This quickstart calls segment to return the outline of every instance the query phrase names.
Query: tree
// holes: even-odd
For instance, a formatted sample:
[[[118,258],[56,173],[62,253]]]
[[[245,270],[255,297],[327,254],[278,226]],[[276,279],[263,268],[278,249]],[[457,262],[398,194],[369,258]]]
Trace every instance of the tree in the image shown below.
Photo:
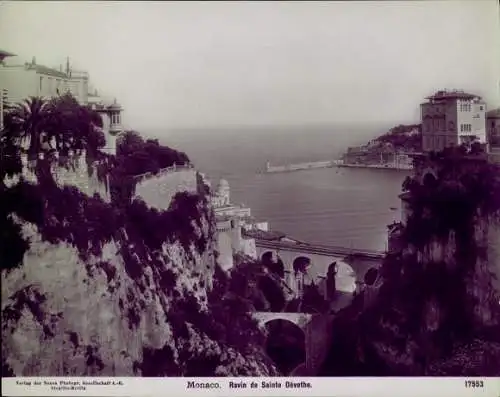
[[[11,134],[11,138],[18,137],[23,141],[28,141],[29,145],[27,152],[30,160],[36,159],[38,155],[42,150],[40,136],[46,126],[47,127],[51,109],[47,101],[40,97],[33,96],[28,98],[19,104],[15,105],[6,115],[6,135]]]
[[[306,313],[324,313],[328,311],[329,307],[328,303],[320,292],[317,286],[314,283],[304,286],[304,290],[302,300],[302,311]]]
[[[144,144],[144,140],[137,131],[129,130],[120,135],[119,139],[117,141],[117,145],[116,152],[117,156],[129,155],[135,151],[140,150]]]
[[[2,249],[0,253],[2,268],[11,268],[18,265],[29,245],[22,236],[20,228],[12,220],[11,214],[30,214],[29,219],[38,218],[43,211],[42,200],[47,200],[54,192],[55,183],[51,171],[51,164],[56,153],[60,156],[68,155],[69,150],[77,151],[83,149],[96,150],[104,145],[103,138],[94,127],[102,124],[99,115],[78,104],[71,94],[48,101],[39,97],[31,97],[12,107],[6,113],[0,137],[0,222]],[[4,177],[22,174],[21,155],[27,151],[29,164],[34,167],[39,184],[37,188],[22,183],[15,186],[7,187]]]
[[[70,150],[80,152],[85,148],[90,157],[95,158],[98,150],[105,146],[105,138],[103,133],[100,129],[102,126],[102,120],[100,115],[88,107],[80,105],[76,99],[69,93],[53,99],[49,102],[50,111],[48,119],[47,128],[49,138],[55,140],[56,148],[61,156],[67,156]]]

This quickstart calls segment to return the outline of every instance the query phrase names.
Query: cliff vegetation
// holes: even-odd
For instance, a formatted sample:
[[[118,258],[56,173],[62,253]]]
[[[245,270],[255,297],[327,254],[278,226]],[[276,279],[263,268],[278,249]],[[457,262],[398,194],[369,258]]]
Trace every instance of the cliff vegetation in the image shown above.
[[[89,111],[68,100],[62,109],[55,104],[48,106],[41,98],[31,98],[9,114],[1,137],[0,230],[0,258],[2,277],[2,376],[100,376],[180,376],[273,375],[276,370],[265,356],[261,333],[240,299],[218,299],[226,293],[228,276],[219,269],[215,261],[214,218],[206,186],[200,181],[199,193],[178,192],[167,211],[159,211],[138,200],[131,201],[127,195],[117,196],[112,204],[103,201],[99,195],[89,197],[74,187],[57,185],[49,172],[55,160],[65,154],[60,145],[51,144],[54,140],[63,142],[69,154],[85,151],[89,162],[100,161],[102,177],[113,177],[122,172],[127,176],[151,172],[170,165],[188,161],[187,156],[172,149],[139,139],[132,144],[122,143],[117,157],[105,155],[99,150],[103,145],[92,118],[74,117]],[[28,182],[21,177],[23,142],[29,144],[28,152],[41,154],[31,156],[37,182]],[[120,179],[116,177],[114,186],[118,189]],[[66,126],[63,134],[56,125]]]
[[[465,147],[430,155],[419,168],[433,165],[437,171],[435,176],[428,175],[423,178],[408,178],[402,187],[409,193],[410,216],[403,233],[403,242],[400,250],[387,256],[380,271],[383,281],[375,301],[367,306],[363,295],[358,296],[352,306],[334,320],[331,350],[322,370],[322,375],[335,376],[365,375],[370,376],[421,375],[462,376],[500,376],[500,298],[498,280],[500,273],[499,239],[500,217],[500,171],[498,166],[487,163],[481,153],[473,153]]]
[[[399,125],[390,129],[388,132],[376,138],[376,141],[382,143],[390,143],[394,149],[407,152],[420,152],[422,148],[421,144],[422,140],[421,129],[421,124],[410,124],[408,125]]]

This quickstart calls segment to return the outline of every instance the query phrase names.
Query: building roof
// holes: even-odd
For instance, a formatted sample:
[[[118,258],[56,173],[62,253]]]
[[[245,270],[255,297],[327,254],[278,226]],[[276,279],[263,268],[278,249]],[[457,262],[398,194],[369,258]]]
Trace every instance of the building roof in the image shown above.
[[[59,70],[36,64],[28,64],[26,65],[28,70],[35,70],[36,72],[37,73],[46,75],[54,77],[66,78],[70,77],[67,74]]]
[[[497,109],[493,109],[487,112],[487,118],[500,118],[500,108],[495,108]]]
[[[434,94],[426,98],[428,99],[435,100],[456,99],[468,99],[481,98],[477,95],[471,94],[460,90],[446,91],[448,90],[442,90],[438,91]]]
[[[108,110],[120,110],[122,109],[120,105],[116,102],[112,104],[107,107]]]

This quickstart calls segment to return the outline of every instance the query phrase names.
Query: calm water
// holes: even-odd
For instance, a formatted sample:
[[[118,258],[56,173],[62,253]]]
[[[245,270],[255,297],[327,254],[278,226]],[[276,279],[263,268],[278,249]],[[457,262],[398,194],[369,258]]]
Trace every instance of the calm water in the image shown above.
[[[282,231],[298,239],[317,243],[380,250],[385,249],[387,240],[386,225],[399,218],[400,205],[397,196],[400,192],[402,182],[407,174],[400,171],[332,168],[273,174],[259,174],[267,160],[276,165],[294,162],[332,159],[337,157],[349,145],[365,141],[378,132],[357,131],[358,141],[347,138],[341,139],[331,131],[319,129],[305,133],[301,131],[232,131],[216,132],[212,131],[175,133],[161,142],[180,150],[185,151],[198,168],[209,176],[215,188],[220,178],[228,179],[231,187],[231,200],[251,207],[253,215],[263,221],[269,221],[272,229]]]

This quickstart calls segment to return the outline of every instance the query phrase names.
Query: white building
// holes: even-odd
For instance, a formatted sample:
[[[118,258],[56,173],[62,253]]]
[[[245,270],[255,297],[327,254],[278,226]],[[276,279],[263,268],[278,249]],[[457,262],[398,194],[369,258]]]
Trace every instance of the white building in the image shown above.
[[[64,70],[62,66],[56,69],[37,64],[34,56],[30,63],[18,63],[15,59],[8,63],[3,60],[8,57],[13,57],[13,54],[0,50],[0,66],[1,112],[0,126],[3,126],[3,112],[5,102],[18,103],[29,97],[34,96],[44,97],[48,99],[69,93],[82,105],[90,107],[101,115],[103,123],[103,129],[106,139],[105,151],[111,154],[116,154],[116,140],[119,134],[123,131],[121,119],[122,107],[115,101],[106,100],[89,92],[89,72],[75,70],[71,67],[68,58]]]
[[[440,151],[447,147],[453,146],[457,146],[463,143],[467,143],[474,139],[484,144],[487,142],[486,133],[486,104],[479,96],[461,91],[457,90],[451,91],[439,91],[433,95],[427,98],[427,102],[421,104],[422,138],[423,152]]]
[[[218,260],[221,267],[225,270],[230,270],[233,266],[233,254],[240,253],[256,259],[257,253],[255,243],[255,239],[243,236],[242,230],[258,229],[267,231],[268,227],[267,222],[263,222],[259,223],[255,222],[251,215],[251,209],[242,205],[238,206],[231,203],[230,198],[230,189],[229,184],[226,180],[222,179],[212,197],[212,204],[215,213],[217,225],[217,240],[219,256]]]
[[[68,60],[65,68],[63,69],[62,65],[57,69],[37,64],[34,56],[30,63],[26,62],[24,63],[16,62],[15,58],[4,64],[0,71],[0,80],[3,86],[8,89],[8,99],[15,104],[31,96],[37,96],[50,98],[70,92],[80,104],[85,105],[87,104],[89,76],[87,72],[73,70],[70,65]]]
[[[103,122],[102,132],[104,132],[106,140],[106,147],[102,150],[110,154],[116,154],[117,139],[123,131],[121,118],[122,107],[116,102],[116,98],[113,102],[101,98],[95,95],[88,94],[89,102],[88,106],[100,114]]]
[[[2,73],[1,71],[4,67],[5,63],[5,59],[9,57],[15,56],[15,54],[10,53],[6,51],[0,50],[0,131],[3,127],[4,113],[9,101],[8,96],[9,93],[6,81],[2,77]]]

